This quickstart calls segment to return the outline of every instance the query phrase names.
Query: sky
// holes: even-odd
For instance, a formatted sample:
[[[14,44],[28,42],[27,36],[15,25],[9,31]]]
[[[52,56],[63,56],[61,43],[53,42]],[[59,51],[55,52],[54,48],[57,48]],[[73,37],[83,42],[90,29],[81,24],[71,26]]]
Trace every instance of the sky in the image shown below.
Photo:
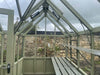
[[[85,20],[87,20],[92,27],[96,27],[100,26],[100,3],[96,0],[67,0],[79,13]],[[80,31],[83,30],[82,26],[77,18],[59,1],[61,0],[51,0],[63,13],[63,14],[66,18],[67,19],[72,23],[72,25]],[[17,18],[18,17],[19,17],[17,9],[15,0],[0,0],[0,8],[5,8],[14,10],[14,22],[16,22]],[[19,0],[20,2],[22,14],[24,13],[24,12],[31,0]],[[7,16],[1,15],[0,16],[0,24],[2,24],[3,28],[6,29],[7,29]],[[47,30],[51,31],[54,30],[54,26],[51,22],[47,20],[48,24],[47,25]],[[40,24],[42,25],[39,25],[41,29],[39,30],[43,30],[45,29],[44,26],[44,20],[39,23]],[[65,26],[67,28],[69,28],[67,24],[61,21]],[[35,4],[39,2],[41,0],[36,0],[36,3]]]

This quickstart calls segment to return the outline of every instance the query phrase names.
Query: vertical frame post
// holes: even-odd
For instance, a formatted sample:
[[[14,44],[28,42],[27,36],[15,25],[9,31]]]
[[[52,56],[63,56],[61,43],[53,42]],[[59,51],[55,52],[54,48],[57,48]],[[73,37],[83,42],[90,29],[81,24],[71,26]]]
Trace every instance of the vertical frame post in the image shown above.
[[[18,36],[17,45],[17,62],[19,59],[19,48],[20,40],[20,36]]]
[[[1,34],[1,67],[3,64],[3,58],[4,46],[4,34]],[[1,75],[3,75],[3,69],[1,69]]]
[[[46,26],[47,22],[46,24],[47,20],[45,16],[45,57],[47,57],[46,48],[46,43],[47,39],[46,34]]]
[[[14,32],[14,22],[13,24],[14,20],[14,11],[12,10],[9,11],[8,9],[8,12],[6,10],[5,12],[8,13],[8,26],[7,37],[7,60],[6,58],[7,62],[7,65],[10,64],[10,73],[5,74],[7,75],[14,75],[14,35],[15,37]]]
[[[65,52],[67,58],[68,56],[68,47],[66,45],[66,49],[65,51],[66,53]],[[66,43],[68,46],[68,37],[66,38],[65,36]]]
[[[22,58],[25,54],[24,53],[25,41],[25,36],[22,36]]]
[[[55,50],[56,44],[56,36],[54,36],[54,43],[55,41],[54,46],[54,57],[56,54],[56,48]],[[55,27],[54,30],[54,35],[56,35],[56,26],[53,27]]]
[[[91,54],[91,65],[92,63],[91,70],[91,75],[94,75],[94,56],[95,55]],[[92,32],[90,35],[91,45],[91,49],[95,48],[94,47],[94,34]]]
[[[79,50],[76,50],[76,55],[78,68],[80,67],[80,57]],[[78,34],[77,39],[77,46],[81,45],[80,44],[80,36]]]
[[[20,40],[20,36],[18,36],[17,43],[17,61],[19,60],[19,48]],[[18,63],[17,63],[16,68],[16,75],[18,75]]]
[[[35,36],[35,58],[37,55],[37,36]],[[37,35],[37,28],[35,26],[35,35]]]
[[[72,59],[72,48],[70,46],[70,59]],[[70,45],[72,45],[72,37],[70,37]]]
[[[16,61],[16,56],[15,58],[16,52],[16,34],[14,37],[14,61]]]
[[[25,42],[26,44],[25,36],[23,36],[23,57],[25,57],[25,44],[26,46]]]

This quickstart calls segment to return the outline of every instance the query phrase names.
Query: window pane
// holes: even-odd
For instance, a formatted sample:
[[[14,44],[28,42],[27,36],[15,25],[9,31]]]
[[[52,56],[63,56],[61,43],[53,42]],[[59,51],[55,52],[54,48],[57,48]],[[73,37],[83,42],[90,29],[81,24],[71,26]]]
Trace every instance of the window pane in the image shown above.
[[[96,27],[100,26],[100,22],[99,24],[100,20],[100,13],[99,15],[100,11],[100,10],[98,10],[100,7],[100,3],[98,2],[96,1],[98,0],[80,0],[82,1],[78,0],[67,0],[78,12],[92,27]],[[70,21],[72,22],[70,23],[75,23],[76,25],[77,21],[78,20],[76,20],[74,15],[63,5],[64,4],[59,1],[61,0],[52,0],[52,4],[53,3],[62,11],[64,16]],[[78,29],[80,32],[81,30],[80,28],[80,30]],[[78,24],[79,26],[79,21]]]
[[[8,26],[8,15],[4,15],[0,14],[0,23],[3,29],[3,30],[7,30]]]

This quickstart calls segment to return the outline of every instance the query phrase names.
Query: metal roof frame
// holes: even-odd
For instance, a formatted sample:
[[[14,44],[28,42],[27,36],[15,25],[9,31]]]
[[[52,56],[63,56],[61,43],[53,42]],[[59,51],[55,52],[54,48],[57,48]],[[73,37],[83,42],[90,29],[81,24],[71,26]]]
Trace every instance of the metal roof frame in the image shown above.
[[[63,12],[57,7],[49,0],[46,0],[47,4],[48,3],[51,8],[55,11],[66,24],[68,24],[68,26],[76,33],[71,33],[66,29],[68,28],[65,28],[63,24],[54,16],[50,10],[48,10],[48,14],[63,28],[65,32],[63,32],[69,35],[67,36],[76,36],[84,34],[87,32],[89,34],[93,32],[94,33],[95,31],[95,33],[100,31],[99,28],[92,28],[92,26],[78,13],[68,2],[64,0],[60,0],[65,6],[67,8],[74,14],[72,15],[75,15],[78,20],[79,18],[79,21],[83,23],[83,25],[89,30],[84,31],[80,31],[80,32],[66,19],[63,15]],[[36,11],[40,8],[38,7],[41,7],[45,1],[45,0],[42,0],[35,5],[35,6],[30,9],[29,13],[25,16],[25,20],[31,16],[29,15],[31,15]],[[19,7],[18,4],[19,6],[18,2],[19,1],[16,2],[17,4],[18,9],[19,13],[20,13],[20,5]],[[35,19],[34,17],[34,20],[38,18],[39,14]],[[52,23],[54,21],[51,21],[50,17],[49,19]],[[43,14],[43,9],[42,12],[41,14]],[[22,22],[21,26],[23,24]],[[62,29],[59,30],[62,31]],[[22,14],[19,14],[19,16],[20,15]],[[54,23],[53,24],[56,26]],[[15,29],[16,31],[16,26]],[[58,26],[57,28],[59,29]],[[48,19],[48,16],[47,17]]]
[[[58,21],[56,17],[49,11],[48,10],[49,15],[61,26],[68,35],[70,35],[70,32],[64,27],[62,23]]]
[[[85,27],[88,27],[86,28],[90,31],[92,31],[93,28],[92,27],[80,14],[69,4],[66,0],[60,0],[72,13],[83,23]]]
[[[55,25],[57,24],[55,23],[54,22],[48,15],[47,17],[58,29],[67,37],[69,36],[64,32],[62,30],[59,26]]]
[[[73,31],[78,35],[78,31],[66,18],[61,14],[63,14],[60,9],[55,6],[50,0],[47,0],[48,4],[50,4],[51,7],[55,10],[58,15],[59,13],[60,18],[62,18],[64,22],[66,22]]]
[[[35,28],[33,27],[38,25],[37,24],[41,21],[42,21],[42,19],[46,16],[42,16],[38,21],[27,30],[24,34],[25,35],[33,29],[31,28]]]

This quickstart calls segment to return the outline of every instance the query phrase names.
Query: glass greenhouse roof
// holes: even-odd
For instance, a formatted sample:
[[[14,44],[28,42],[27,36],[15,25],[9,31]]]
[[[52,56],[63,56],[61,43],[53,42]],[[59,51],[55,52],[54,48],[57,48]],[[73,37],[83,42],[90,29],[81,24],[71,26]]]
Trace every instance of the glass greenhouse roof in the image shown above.
[[[100,7],[100,2],[99,4],[98,0],[64,0],[66,1],[82,16],[91,26],[91,27],[95,28],[93,27],[99,27],[100,25],[100,9],[99,11]],[[50,0],[56,7],[60,9],[60,10],[63,14],[63,15],[73,26],[73,27],[77,29],[77,31],[81,31],[86,30],[88,29],[83,25],[85,24],[81,23],[79,19],[74,15],[73,14],[61,1],[62,0]],[[2,8],[13,9],[15,13],[13,14],[15,14],[14,18],[14,22],[18,21],[17,20],[17,17],[19,17],[17,8],[15,0],[0,0],[0,8]],[[19,0],[20,5],[22,14],[24,13],[28,6],[31,1],[32,0]],[[47,27],[48,25],[47,29],[48,31],[52,31],[54,30],[54,26],[53,23],[50,22],[48,18],[47,21]],[[58,20],[62,23],[60,24],[63,24],[66,29],[71,32],[73,31],[72,28],[70,28],[68,24],[63,21],[62,19]],[[43,29],[41,30],[46,30],[42,28],[46,28],[44,26],[44,20],[45,22],[44,18],[38,25],[38,26],[43,27],[39,30]],[[35,5],[34,3],[33,7],[38,3],[42,0],[36,0]],[[54,11],[53,10],[51,6],[49,7],[50,11]],[[0,24],[4,25],[3,22],[0,21]],[[3,18],[0,14],[0,20]],[[59,26],[60,25],[55,22],[60,28],[63,28]],[[39,11],[41,10],[41,6],[38,10]],[[4,29],[4,26],[3,27]]]

